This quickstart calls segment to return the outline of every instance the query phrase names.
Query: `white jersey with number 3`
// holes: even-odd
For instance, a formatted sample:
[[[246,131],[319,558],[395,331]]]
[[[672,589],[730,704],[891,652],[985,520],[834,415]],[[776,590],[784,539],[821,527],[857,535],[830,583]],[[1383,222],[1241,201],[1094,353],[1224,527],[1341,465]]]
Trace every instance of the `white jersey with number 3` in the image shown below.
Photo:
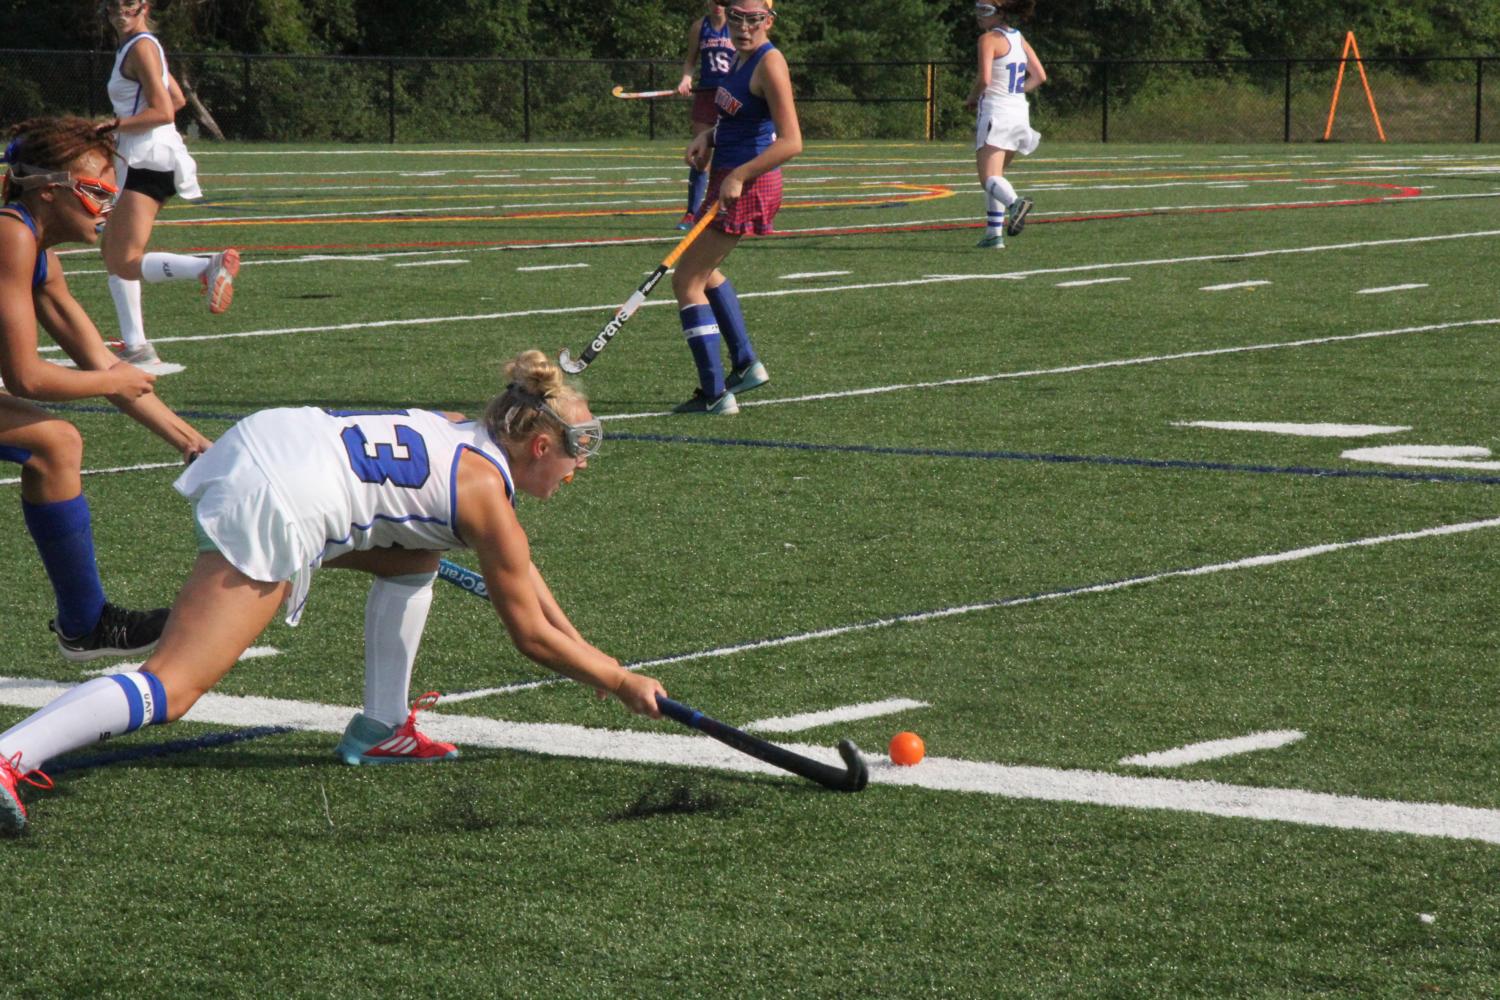
[[[471,452],[491,462],[501,474],[507,498],[514,502],[514,489],[507,457],[479,422],[454,423],[438,413],[419,409],[379,412],[328,411],[316,408],[285,408],[258,412],[236,424],[178,478],[175,488],[194,501],[197,524],[227,559],[252,580],[294,582],[289,620],[298,617],[314,568],[345,552],[398,545],[410,549],[443,550],[467,547],[455,526],[459,458]]]

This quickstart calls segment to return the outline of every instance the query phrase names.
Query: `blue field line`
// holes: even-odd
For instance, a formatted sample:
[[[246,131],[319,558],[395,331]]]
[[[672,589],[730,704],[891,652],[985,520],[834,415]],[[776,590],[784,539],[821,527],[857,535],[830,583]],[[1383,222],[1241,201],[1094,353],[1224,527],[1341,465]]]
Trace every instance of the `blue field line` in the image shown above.
[[[260,726],[226,732],[208,734],[199,737],[144,745],[105,753],[68,756],[49,763],[45,770],[50,777],[67,772],[161,757],[219,747],[294,731],[290,726]]]
[[[1101,455],[1077,455],[996,450],[969,450],[848,444],[827,444],[759,439],[701,438],[688,436],[610,431],[606,437],[611,441],[695,445],[908,457],[1115,466],[1174,471],[1200,471],[1268,475],[1487,485],[1500,485],[1500,475],[1483,476],[1457,473],[1242,464],[1196,460],[1156,459]],[[71,404],[48,404],[48,409],[92,413],[119,413],[114,407]],[[226,414],[201,411],[177,411],[184,418],[238,421],[249,414]]]
[[[824,444],[754,439],[697,438],[689,436],[610,432],[606,439],[660,443],[911,457],[1119,466],[1181,471],[1204,471],[1295,476],[1500,485],[1500,475],[1482,476],[1448,473],[1239,464],[1196,460],[1155,459],[1100,455],[1093,456],[1009,451],[969,450],[866,445]]]

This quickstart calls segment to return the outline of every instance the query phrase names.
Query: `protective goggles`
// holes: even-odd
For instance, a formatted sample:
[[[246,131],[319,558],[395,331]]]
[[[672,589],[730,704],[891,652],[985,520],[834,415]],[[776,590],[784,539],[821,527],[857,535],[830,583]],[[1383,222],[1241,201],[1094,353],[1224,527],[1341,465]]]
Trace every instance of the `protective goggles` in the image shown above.
[[[976,17],[991,17],[995,16],[999,13],[999,9],[994,5],[986,3],[977,3],[974,9]]]
[[[531,408],[551,419],[562,432],[562,441],[565,452],[574,459],[586,460],[596,456],[602,443],[602,425],[598,417],[577,423],[569,423],[549,405],[543,397],[533,394],[514,382],[506,388],[519,398],[522,404]],[[513,407],[507,412],[503,427],[508,431],[517,407]]]
[[[23,190],[33,190],[56,186],[67,187],[76,195],[90,215],[98,217],[107,213],[112,205],[113,197],[119,192],[117,186],[97,178],[80,176],[76,177],[67,172],[43,172],[36,168],[17,163],[12,165],[11,174],[12,183]]]
[[[730,7],[726,12],[726,18],[729,25],[757,28],[775,17],[774,12],[767,9],[747,9],[736,7]]]
[[[102,0],[98,7],[105,16],[117,12],[131,17],[146,5],[146,0]]]

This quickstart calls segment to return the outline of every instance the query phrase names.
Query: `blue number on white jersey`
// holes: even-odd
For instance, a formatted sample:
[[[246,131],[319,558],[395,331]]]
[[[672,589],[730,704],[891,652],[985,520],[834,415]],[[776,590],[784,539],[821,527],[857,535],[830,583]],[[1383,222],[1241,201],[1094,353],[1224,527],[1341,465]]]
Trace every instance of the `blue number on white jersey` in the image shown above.
[[[1007,91],[1012,94],[1024,93],[1025,82],[1027,73],[1027,63],[1021,62],[1008,64],[1006,67],[1009,77]]]
[[[408,426],[399,424],[394,427],[396,444],[378,443],[372,448],[363,431],[357,426],[346,427],[340,434],[354,473],[363,482],[378,485],[388,481],[398,486],[415,489],[420,488],[426,483],[430,470],[428,451],[421,435]],[[398,454],[397,448],[404,450],[404,455]]]

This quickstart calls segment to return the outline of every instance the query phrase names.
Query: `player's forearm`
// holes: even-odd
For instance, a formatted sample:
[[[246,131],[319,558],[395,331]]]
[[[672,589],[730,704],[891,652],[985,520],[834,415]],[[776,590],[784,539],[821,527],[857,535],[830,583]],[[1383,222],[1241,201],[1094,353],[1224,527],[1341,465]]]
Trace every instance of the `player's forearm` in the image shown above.
[[[190,424],[176,413],[153,393],[132,399],[117,395],[107,397],[113,405],[169,444],[176,452],[185,453],[200,445],[206,446],[206,439]]]

